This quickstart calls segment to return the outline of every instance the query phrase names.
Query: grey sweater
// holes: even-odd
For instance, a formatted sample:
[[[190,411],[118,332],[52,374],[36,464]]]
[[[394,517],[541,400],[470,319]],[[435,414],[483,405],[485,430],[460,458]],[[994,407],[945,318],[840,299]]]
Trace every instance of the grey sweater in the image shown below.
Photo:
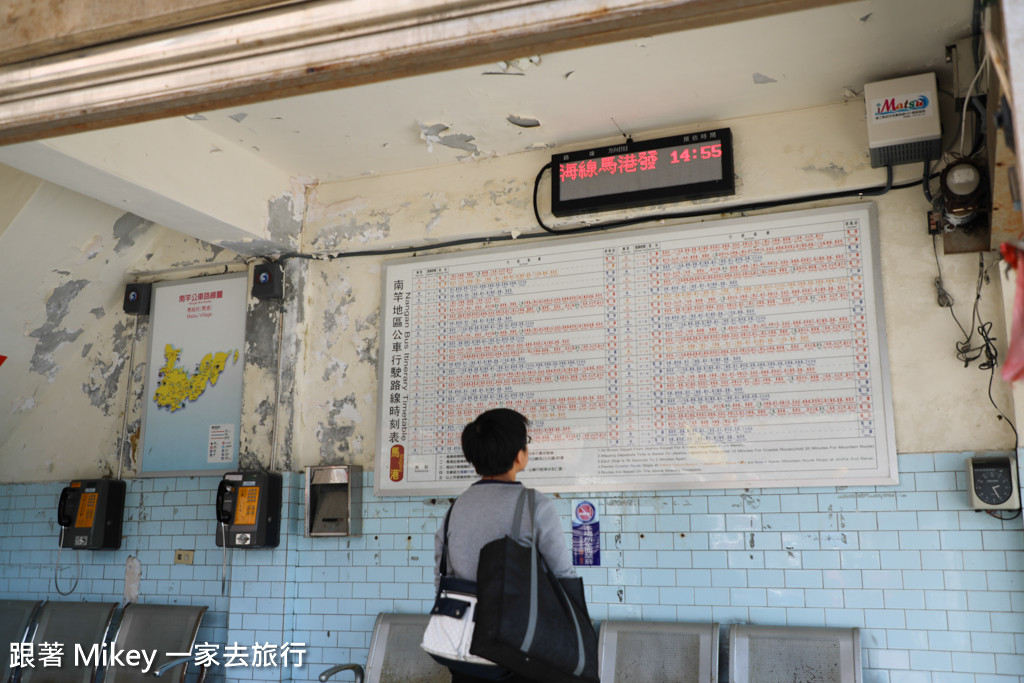
[[[481,480],[471,486],[456,499],[452,510],[449,525],[449,548],[448,575],[476,582],[480,549],[488,542],[499,539],[511,533],[516,502],[523,487],[521,483],[490,480]],[[536,500],[539,533],[536,542],[539,551],[550,569],[557,577],[571,577],[576,575],[557,511],[553,502],[548,496],[537,491]],[[435,535],[435,587],[439,576],[444,526],[443,519]],[[533,527],[530,510],[525,508],[521,538],[531,539]]]

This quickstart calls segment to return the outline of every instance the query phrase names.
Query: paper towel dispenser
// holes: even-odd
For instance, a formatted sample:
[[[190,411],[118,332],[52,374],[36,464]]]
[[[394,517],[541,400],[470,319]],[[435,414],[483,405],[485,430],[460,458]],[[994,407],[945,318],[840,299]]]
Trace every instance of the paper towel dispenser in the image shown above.
[[[314,466],[306,468],[306,486],[305,493],[306,509],[305,536],[356,536],[361,534],[361,467],[353,465],[340,465],[338,466]]]

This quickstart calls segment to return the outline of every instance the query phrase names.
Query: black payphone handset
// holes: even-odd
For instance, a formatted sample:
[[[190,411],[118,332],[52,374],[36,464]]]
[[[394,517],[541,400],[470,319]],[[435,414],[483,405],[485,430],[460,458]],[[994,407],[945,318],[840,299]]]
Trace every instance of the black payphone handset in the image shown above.
[[[70,506],[72,490],[70,487],[65,487],[61,492],[58,504],[57,513],[57,520],[59,525],[64,528],[71,527],[74,521],[74,517],[70,510]]]
[[[215,540],[217,547],[248,548],[277,547],[279,539],[282,492],[282,477],[281,473],[258,471],[228,472],[218,484],[215,504],[218,528]]]
[[[126,484],[122,480],[99,479],[73,481],[61,491],[57,508],[57,521],[61,528],[60,548],[100,550],[120,548]]]
[[[216,515],[219,522],[224,525],[232,523],[235,510],[236,485],[227,479],[223,479],[219,482],[216,497]]]

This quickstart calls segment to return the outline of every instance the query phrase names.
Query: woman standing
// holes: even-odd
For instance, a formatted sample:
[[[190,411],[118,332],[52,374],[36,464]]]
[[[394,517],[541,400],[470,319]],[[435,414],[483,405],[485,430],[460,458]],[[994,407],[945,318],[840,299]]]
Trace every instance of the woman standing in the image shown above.
[[[464,428],[462,435],[463,454],[481,477],[455,500],[448,525],[448,576],[476,582],[480,550],[485,544],[511,534],[515,507],[523,487],[516,479],[517,474],[526,469],[529,456],[528,418],[513,410],[501,408],[484,412]],[[521,533],[524,539],[532,539],[550,570],[558,577],[575,577],[575,573],[559,516],[552,500],[543,494],[536,493],[537,525],[526,513]],[[444,524],[435,535],[435,587],[439,581],[441,557],[444,541]],[[453,683],[474,683],[487,680],[453,672]],[[504,681],[508,683],[526,683],[529,679],[511,673]],[[531,538],[536,526],[538,538]]]

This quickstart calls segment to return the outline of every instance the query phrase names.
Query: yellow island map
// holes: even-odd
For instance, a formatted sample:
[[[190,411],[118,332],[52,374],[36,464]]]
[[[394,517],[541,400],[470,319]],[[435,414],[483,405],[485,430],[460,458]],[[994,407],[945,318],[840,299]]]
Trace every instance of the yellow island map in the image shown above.
[[[187,402],[195,401],[203,394],[207,387],[216,385],[220,374],[225,370],[229,357],[234,365],[240,356],[237,350],[233,351],[208,353],[203,357],[193,374],[177,365],[182,349],[175,348],[170,344],[165,344],[165,363],[160,372],[156,390],[153,399],[158,407],[167,409],[172,413],[186,407]]]

